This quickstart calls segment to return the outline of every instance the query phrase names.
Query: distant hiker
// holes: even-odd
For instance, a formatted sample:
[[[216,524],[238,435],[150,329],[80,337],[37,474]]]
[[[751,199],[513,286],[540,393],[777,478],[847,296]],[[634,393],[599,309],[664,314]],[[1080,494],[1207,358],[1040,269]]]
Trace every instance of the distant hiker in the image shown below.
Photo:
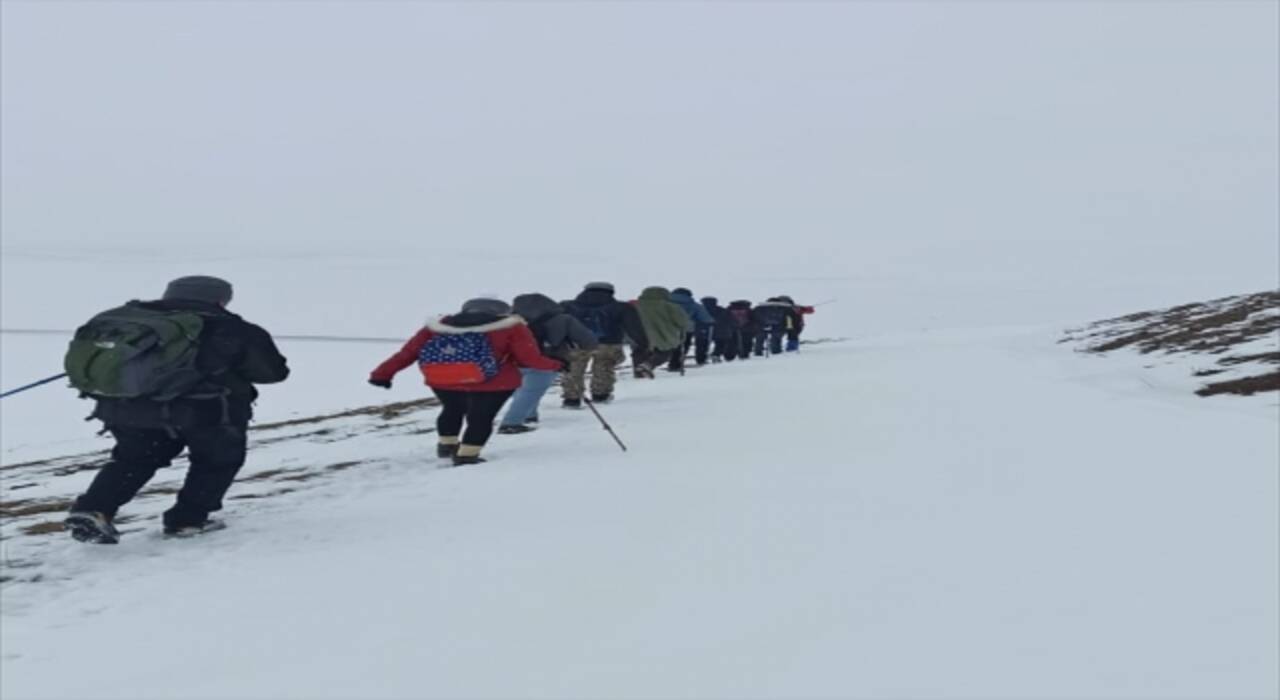
[[[673,354],[684,352],[686,336],[694,330],[694,322],[682,308],[671,301],[671,294],[665,287],[653,286],[645,289],[635,303],[649,341],[649,353],[636,361],[635,372],[638,377],[652,378],[654,369],[659,365],[670,360]]]
[[[395,374],[417,362],[427,385],[440,400],[442,407],[436,422],[438,437],[437,456],[451,459],[455,466],[482,463],[480,452],[492,434],[494,420],[503,406],[521,384],[520,367],[552,371],[560,369],[564,363],[543,356],[532,333],[520,317],[511,315],[512,308],[502,300],[479,298],[466,301],[460,313],[430,321],[403,345],[401,349],[373,370],[368,381],[373,385],[390,389]]]
[[[714,344],[710,354],[712,363],[735,360],[738,356],[741,348],[741,332],[735,321],[730,309],[720,306],[716,297],[703,297],[700,301],[714,321],[710,335]]]
[[[591,374],[589,387],[593,402],[604,403],[612,400],[616,381],[616,368],[625,359],[623,345],[627,339],[644,354],[648,355],[648,339],[638,311],[630,305],[616,299],[614,286],[607,282],[590,282],[575,299],[562,304],[566,312],[584,325],[599,341],[594,349],[578,348],[571,351],[569,371],[562,381],[562,397],[565,408],[581,408],[588,367]]]
[[[165,536],[187,536],[218,529],[224,524],[207,516],[222,507],[222,499],[246,459],[248,425],[258,393],[254,385],[282,382],[290,375],[286,360],[278,351],[269,332],[224,309],[232,298],[232,285],[218,277],[192,276],[172,280],[159,301],[136,301],[98,314],[77,330],[63,362],[72,386],[97,403],[92,417],[100,419],[116,441],[109,461],[100,469],[86,492],[76,499],[63,524],[81,542],[112,544],[120,539],[113,522],[119,508],[130,501],[152,477],[187,448],[190,466],[174,505],[161,516]]]
[[[770,354],[780,354],[784,352],[783,339],[787,332],[788,324],[799,323],[799,314],[795,310],[793,304],[781,300],[777,297],[773,297],[766,301],[755,306],[752,312],[757,331],[753,353],[757,356],[763,356],[767,340]]]
[[[525,320],[534,336],[543,355],[570,366],[573,351],[580,350],[589,353],[597,348],[599,342],[595,335],[574,317],[566,313],[560,305],[545,295],[534,293],[514,297],[513,311]],[[499,434],[518,434],[535,429],[528,423],[537,423],[539,401],[555,381],[556,371],[521,367],[522,383],[515,393],[498,429]]]
[[[751,358],[754,341],[758,330],[756,323],[752,301],[747,300],[737,300],[730,303],[728,307],[729,314],[738,332],[737,356],[744,360]]]
[[[683,368],[691,345],[694,349],[696,366],[701,366],[707,363],[711,335],[715,321],[705,308],[693,298],[692,292],[687,288],[680,287],[671,291],[671,301],[680,307],[694,323],[694,331],[686,337],[684,346],[672,357],[668,369],[677,371]]]
[[[788,318],[785,351],[790,352],[798,351],[800,346],[800,336],[805,326],[804,316],[815,312],[814,306],[805,306],[796,304],[790,296],[783,295],[775,298],[778,300],[790,304],[795,314]]]

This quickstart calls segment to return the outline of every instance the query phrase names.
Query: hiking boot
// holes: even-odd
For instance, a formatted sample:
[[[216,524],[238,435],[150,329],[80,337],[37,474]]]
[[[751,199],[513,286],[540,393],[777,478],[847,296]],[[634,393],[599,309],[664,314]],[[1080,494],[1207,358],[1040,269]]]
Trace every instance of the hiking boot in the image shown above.
[[[577,399],[565,398],[562,403],[563,408],[570,409],[582,409],[582,403],[581,399]]]
[[[633,374],[638,379],[654,379],[655,377],[653,367],[646,364],[640,364],[635,367]]]
[[[592,402],[599,404],[605,404],[610,403],[613,399],[612,394],[592,394]]]
[[[70,511],[64,520],[63,525],[71,534],[74,539],[81,542],[97,544],[117,544],[119,540],[119,533],[112,523],[110,518],[99,512],[93,511]]]
[[[453,466],[460,466],[480,464],[488,461],[484,458],[476,455],[465,456],[461,455],[455,455],[452,460]]]
[[[439,458],[446,459],[455,456],[458,450],[459,446],[457,443],[451,444],[438,443],[437,448],[437,455]]]
[[[222,520],[207,519],[202,523],[198,524],[178,525],[165,525],[163,529],[163,534],[165,538],[186,538],[198,535],[225,529],[227,526]]]
[[[498,434],[520,434],[534,431],[537,428],[527,425],[503,425],[498,428]]]

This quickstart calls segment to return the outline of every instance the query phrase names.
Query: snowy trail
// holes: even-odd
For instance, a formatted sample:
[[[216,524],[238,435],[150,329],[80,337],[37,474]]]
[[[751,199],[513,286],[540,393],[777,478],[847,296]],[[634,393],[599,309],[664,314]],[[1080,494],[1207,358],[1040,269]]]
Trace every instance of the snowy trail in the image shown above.
[[[633,451],[622,455],[589,415],[544,407],[544,429],[530,435],[494,438],[489,465],[437,470],[429,435],[387,434],[341,443],[292,448],[288,458],[328,463],[359,456],[372,461],[297,493],[234,504],[226,514],[234,527],[199,541],[170,542],[139,532],[115,548],[86,548],[61,540],[45,548],[46,581],[4,586],[3,697],[1004,697],[1269,697],[1277,692],[1279,608],[1276,410],[1270,402],[1223,403],[1141,388],[1133,371],[1058,347],[1052,329],[1009,329],[895,336],[809,349],[801,356],[702,369],[623,386],[619,403],[602,408]]]

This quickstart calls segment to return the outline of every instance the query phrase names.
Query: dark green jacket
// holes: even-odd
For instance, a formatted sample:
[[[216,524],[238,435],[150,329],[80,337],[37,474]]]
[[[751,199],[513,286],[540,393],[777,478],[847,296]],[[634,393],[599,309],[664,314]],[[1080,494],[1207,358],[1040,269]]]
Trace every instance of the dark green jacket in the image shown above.
[[[651,347],[654,351],[673,350],[681,346],[686,335],[694,331],[694,323],[681,308],[670,300],[670,292],[665,288],[656,286],[647,288],[643,291],[635,305],[640,316]]]

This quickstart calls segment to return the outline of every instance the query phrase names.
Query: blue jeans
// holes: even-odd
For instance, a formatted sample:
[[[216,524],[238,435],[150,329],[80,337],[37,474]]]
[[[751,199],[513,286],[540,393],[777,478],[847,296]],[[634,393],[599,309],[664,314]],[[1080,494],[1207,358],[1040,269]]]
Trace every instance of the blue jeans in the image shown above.
[[[510,405],[500,424],[504,426],[515,426],[522,425],[528,419],[537,415],[537,411],[540,400],[553,384],[557,372],[544,370],[520,368],[523,378],[521,386],[512,397]]]

